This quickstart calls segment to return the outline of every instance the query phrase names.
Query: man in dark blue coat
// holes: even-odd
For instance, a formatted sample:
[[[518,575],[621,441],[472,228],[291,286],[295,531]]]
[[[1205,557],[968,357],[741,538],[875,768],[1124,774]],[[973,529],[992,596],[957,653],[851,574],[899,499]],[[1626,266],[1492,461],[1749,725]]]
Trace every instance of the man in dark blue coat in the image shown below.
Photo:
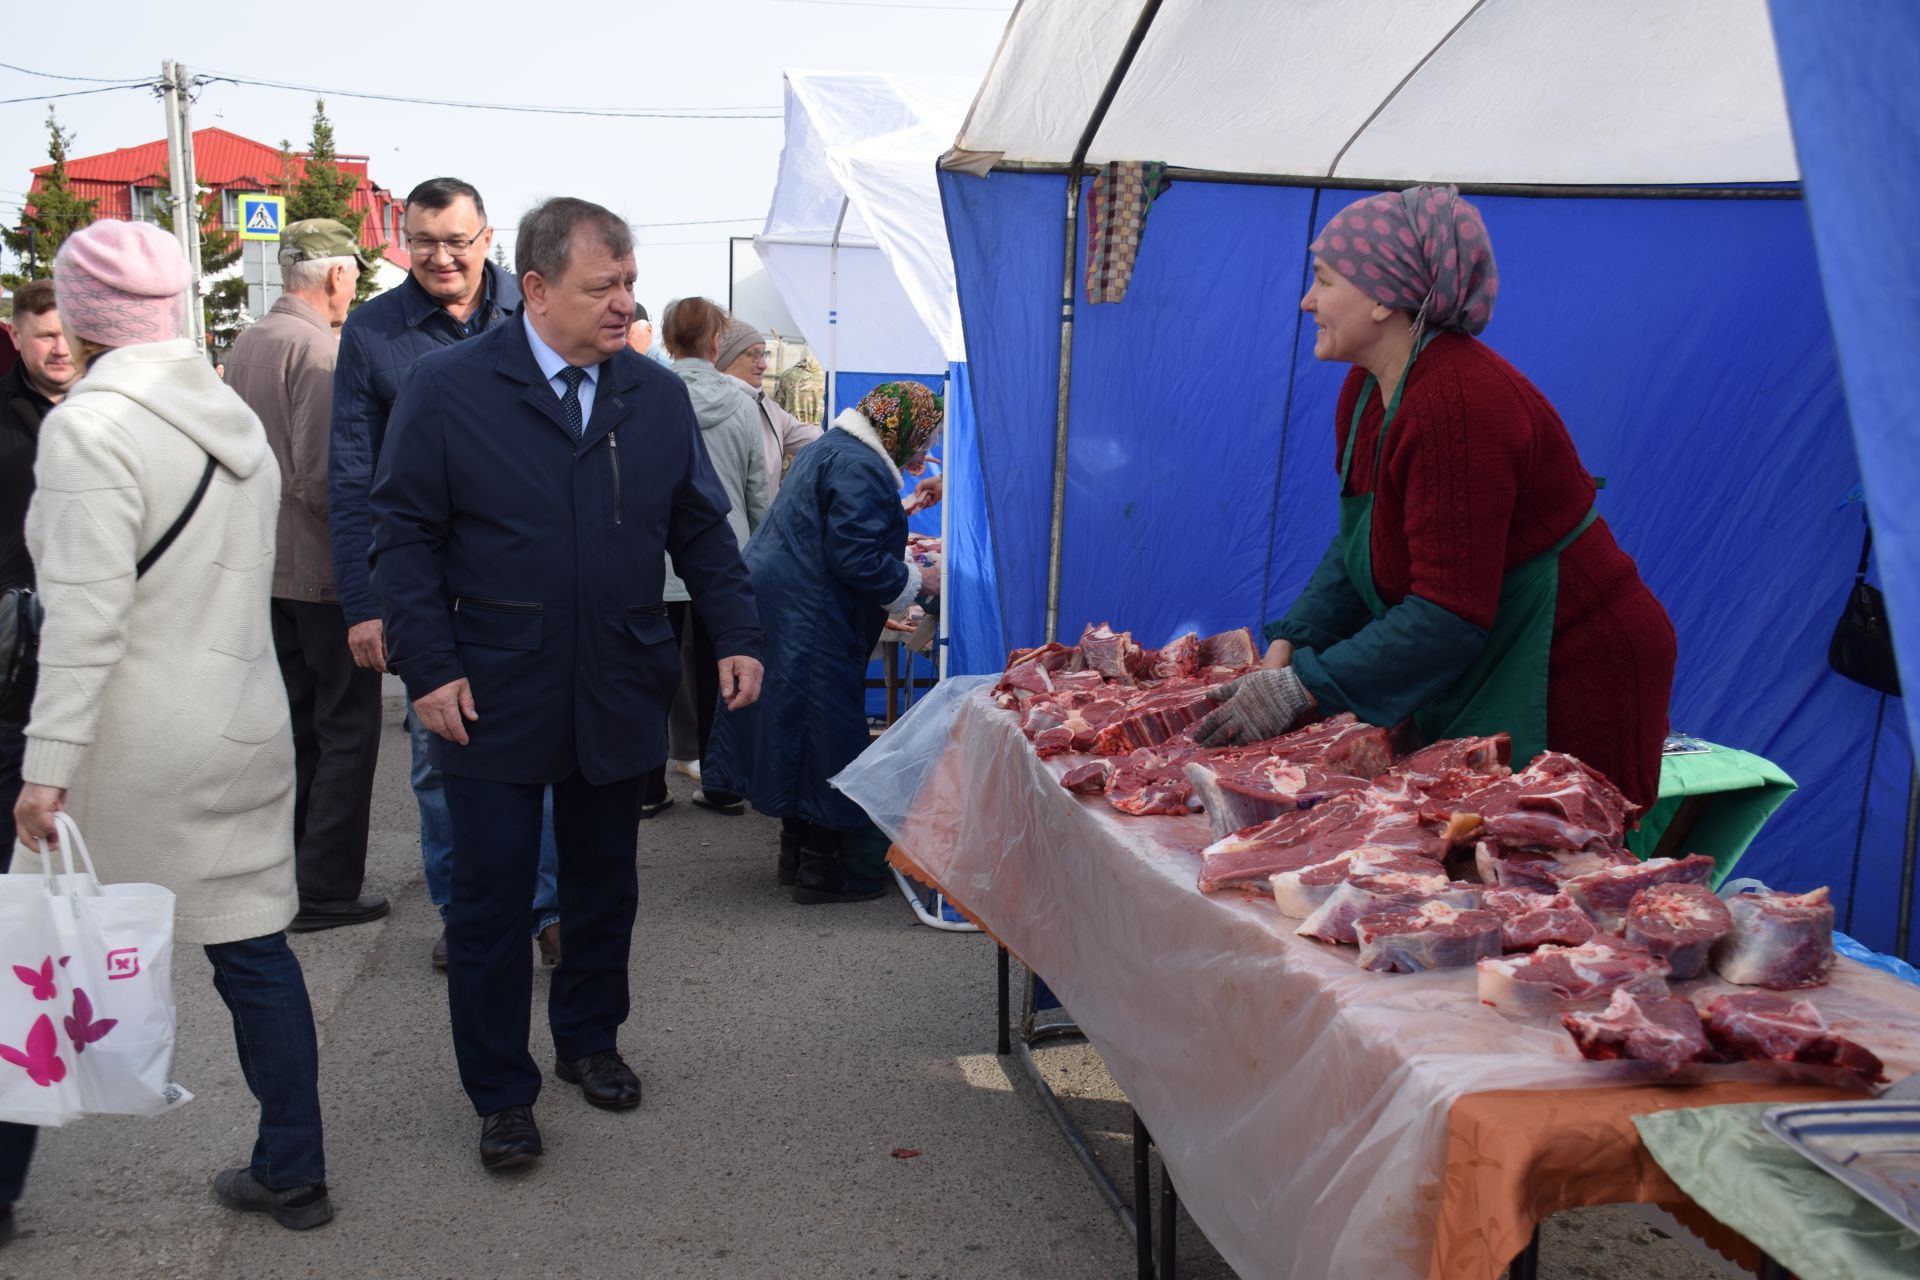
[[[666,711],[677,685],[679,656],[661,597],[665,555],[671,555],[715,644],[723,700],[743,708],[759,695],[762,636],[747,574],[726,518],[729,503],[705,453],[685,387],[672,373],[626,349],[635,272],[631,235],[620,218],[584,200],[555,198],[522,218],[516,252],[523,312],[474,339],[421,360],[395,406],[372,487],[373,590],[386,620],[391,655],[444,774],[456,849],[447,933],[452,1030],[463,1084],[483,1120],[480,1153],[488,1169],[526,1163],[542,1152],[531,1110],[542,1076],[527,1048],[532,960],[518,929],[534,882],[543,788],[552,785],[563,949],[548,1001],[558,1077],[607,1110],[638,1105],[640,1083],[617,1051],[616,1036],[629,1011],[627,961],[637,898],[635,864],[641,776],[664,760]]]

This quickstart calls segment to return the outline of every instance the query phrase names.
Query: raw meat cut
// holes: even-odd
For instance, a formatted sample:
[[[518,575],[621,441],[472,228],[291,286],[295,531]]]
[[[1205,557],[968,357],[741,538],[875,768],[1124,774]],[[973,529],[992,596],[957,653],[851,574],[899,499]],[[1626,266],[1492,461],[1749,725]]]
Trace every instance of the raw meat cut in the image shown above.
[[[1071,792],[1093,795],[1103,794],[1107,791],[1110,778],[1116,771],[1116,765],[1110,760],[1102,759],[1070,769],[1061,779],[1061,785]]]
[[[1191,761],[1185,768],[1185,775],[1209,818],[1215,839],[1273,819],[1285,812],[1310,807],[1333,794],[1365,788],[1369,779],[1343,773],[1329,772],[1315,764],[1295,764],[1278,755],[1250,760]]]
[[[1629,852],[1615,846],[1602,846],[1591,850],[1511,849],[1493,841],[1480,841],[1475,850],[1475,867],[1481,882],[1503,888],[1529,889],[1550,894],[1560,893],[1564,882],[1574,877],[1612,867],[1638,865],[1638,860]]]
[[[1423,793],[1423,813],[1437,821],[1447,820],[1461,797],[1510,774],[1511,740],[1505,733],[1490,736],[1443,740],[1404,757],[1393,765],[1394,772],[1411,780]]]
[[[1190,632],[1156,651],[1149,651],[1151,677],[1155,679],[1196,676],[1202,670],[1201,643],[1197,635]]]
[[[1118,713],[1109,719],[1085,748],[1101,755],[1120,755],[1142,747],[1153,747],[1171,739],[1202,718],[1213,706],[1206,696],[1206,687],[1190,680],[1168,680],[1146,696],[1121,704]]]
[[[1435,866],[1432,871],[1394,871],[1357,875],[1336,886],[1320,907],[1304,920],[1296,933],[1328,942],[1351,945],[1358,941],[1355,926],[1360,918],[1390,907],[1436,900],[1458,910],[1480,909],[1480,887],[1448,881],[1444,871]]]
[[[1637,995],[1667,996],[1666,965],[1646,951],[1616,939],[1597,937],[1576,947],[1545,945],[1530,953],[1480,961],[1478,968],[1478,992],[1481,1002],[1512,1015],[1540,1014],[1600,1005],[1621,989]]]
[[[1238,670],[1255,666],[1260,662],[1261,655],[1250,629],[1243,627],[1204,638],[1199,645],[1199,662],[1202,669],[1223,668]]]
[[[1088,624],[1082,635],[1078,647],[1088,669],[1099,673],[1109,681],[1124,685],[1135,684],[1134,665],[1138,664],[1140,651],[1130,632],[1115,632],[1109,623]]]
[[[1176,742],[1157,749],[1141,749],[1117,759],[1107,785],[1107,800],[1115,809],[1132,816],[1165,815],[1183,815],[1196,809],[1191,787],[1182,774],[1183,762],[1200,749],[1192,744]]]
[[[1401,873],[1435,877],[1438,885],[1444,886],[1446,879],[1439,863],[1384,846],[1364,845],[1332,855],[1324,860],[1270,875],[1268,885],[1280,913],[1297,918],[1309,918],[1320,909],[1339,886],[1355,876]]]
[[[1620,844],[1630,817],[1639,811],[1610,781],[1575,758],[1561,753],[1545,752],[1524,770],[1463,795],[1454,810],[1479,817],[1485,836],[1516,846],[1528,845],[1577,850],[1594,843]]]
[[[1402,780],[1383,779],[1362,790],[1338,794],[1311,808],[1297,810],[1215,842],[1202,851],[1201,890],[1207,892],[1235,886],[1265,893],[1270,875],[1307,866],[1363,844],[1381,845],[1437,862],[1446,854],[1447,841],[1424,826],[1415,810],[1414,791]]]
[[[1763,992],[1743,992],[1719,996],[1707,1006],[1705,1031],[1716,1049],[1729,1056],[1749,1060],[1770,1060],[1836,1067],[1855,1073],[1866,1083],[1882,1083],[1886,1078],[1882,1062],[1873,1052],[1833,1032],[1810,1001]]]
[[[1833,962],[1832,936],[1834,913],[1826,886],[1805,894],[1757,893],[1738,894],[1726,902],[1731,916],[1731,929],[1712,950],[1712,964],[1722,978],[1739,985],[1792,989],[1816,986],[1827,983]]]
[[[1657,858],[1634,864],[1614,866],[1572,877],[1564,882],[1565,892],[1605,930],[1617,933],[1622,926],[1630,904],[1643,891],[1658,885],[1673,883],[1708,885],[1714,871],[1714,861],[1702,855],[1690,855],[1682,859]]]
[[[1577,946],[1590,940],[1595,932],[1592,922],[1565,894],[1538,893],[1528,889],[1485,889],[1482,896],[1482,907],[1501,918],[1503,948],[1509,952],[1528,951],[1545,944]]]
[[[1573,1037],[1583,1056],[1591,1060],[1631,1059],[1654,1063],[1670,1073],[1684,1063],[1711,1060],[1713,1054],[1699,1013],[1689,1001],[1672,997],[1640,996],[1618,989],[1605,1009],[1595,1013],[1568,1012],[1560,1016],[1563,1025]]]
[[[1698,977],[1705,969],[1713,945],[1733,927],[1727,906],[1705,885],[1686,883],[1667,883],[1646,889],[1632,900],[1625,918],[1624,937],[1668,962],[1674,982]]]
[[[1500,954],[1501,932],[1499,918],[1482,910],[1459,910],[1440,901],[1428,901],[1413,905],[1395,906],[1361,917],[1355,925],[1361,967],[1372,971],[1410,973],[1465,966]]]

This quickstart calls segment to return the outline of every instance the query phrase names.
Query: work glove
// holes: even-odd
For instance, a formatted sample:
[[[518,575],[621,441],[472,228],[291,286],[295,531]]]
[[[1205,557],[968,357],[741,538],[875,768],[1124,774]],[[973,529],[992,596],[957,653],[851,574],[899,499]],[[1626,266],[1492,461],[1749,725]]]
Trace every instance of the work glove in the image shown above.
[[[1215,747],[1246,744],[1287,733],[1305,718],[1314,703],[1292,667],[1259,670],[1207,691],[1208,700],[1221,704],[1195,725],[1191,736],[1200,746]]]

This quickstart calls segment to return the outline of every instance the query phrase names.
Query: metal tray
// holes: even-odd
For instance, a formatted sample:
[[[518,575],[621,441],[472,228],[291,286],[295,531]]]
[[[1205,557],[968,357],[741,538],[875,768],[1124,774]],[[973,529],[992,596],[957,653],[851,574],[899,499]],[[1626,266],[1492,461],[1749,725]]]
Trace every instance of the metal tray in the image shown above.
[[[1776,1107],[1764,1112],[1763,1123],[1767,1129],[1796,1151],[1914,1232],[1920,1233],[1920,1100],[1880,1100]]]

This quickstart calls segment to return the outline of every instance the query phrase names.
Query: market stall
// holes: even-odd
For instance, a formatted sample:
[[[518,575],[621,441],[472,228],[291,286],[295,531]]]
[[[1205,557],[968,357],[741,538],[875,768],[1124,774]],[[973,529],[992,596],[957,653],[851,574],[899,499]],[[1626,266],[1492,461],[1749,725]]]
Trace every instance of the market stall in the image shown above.
[[[1061,786],[1081,755],[1039,759],[1014,713],[994,706],[985,680],[949,680],[836,782],[894,836],[904,863],[952,896],[1060,994],[1153,1134],[1192,1217],[1243,1276],[1492,1277],[1526,1241],[1539,1218],[1561,1207],[1639,1198],[1684,1202],[1623,1134],[1629,1110],[1858,1095],[1862,1089],[1832,1075],[1801,1082],[1769,1065],[1697,1066],[1671,1085],[1651,1062],[1587,1062],[1554,1016],[1513,1016],[1482,1004],[1471,967],[1408,974],[1364,971],[1352,950],[1300,937],[1270,899],[1198,891],[1199,850],[1215,841],[1203,814],[1137,817]],[[1844,959],[1812,998],[1833,1027],[1869,1045],[1896,1078],[1920,1067],[1920,989]],[[1698,1003],[1729,987],[1710,975],[1683,988]],[[1542,1105],[1515,1109],[1491,1091],[1535,1093]],[[1611,1126],[1586,1102],[1598,1088],[1615,1104]],[[1475,1158],[1504,1144],[1504,1164]],[[1512,1172],[1559,1171],[1536,1181]]]

